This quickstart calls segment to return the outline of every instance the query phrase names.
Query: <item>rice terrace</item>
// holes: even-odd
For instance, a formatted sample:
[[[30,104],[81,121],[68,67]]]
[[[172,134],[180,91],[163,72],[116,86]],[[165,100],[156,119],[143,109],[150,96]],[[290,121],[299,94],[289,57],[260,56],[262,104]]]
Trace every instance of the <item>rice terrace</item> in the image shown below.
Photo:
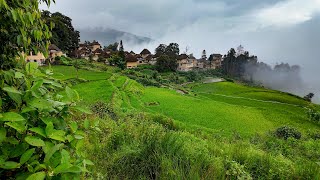
[[[132,1],[70,0],[66,1],[40,0],[0,0],[0,179],[34,180],[113,179],[189,180],[224,179],[228,180],[281,179],[316,180],[320,178],[320,91],[317,49],[320,41],[318,34],[320,5],[318,0],[303,1],[291,0],[260,2],[215,0],[211,1]]]

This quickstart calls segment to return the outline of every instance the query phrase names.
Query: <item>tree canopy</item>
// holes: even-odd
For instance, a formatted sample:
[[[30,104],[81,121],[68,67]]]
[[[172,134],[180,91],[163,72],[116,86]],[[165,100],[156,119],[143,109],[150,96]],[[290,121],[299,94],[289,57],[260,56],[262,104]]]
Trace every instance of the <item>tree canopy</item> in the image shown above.
[[[22,52],[28,53],[31,51],[35,52],[40,51],[47,55],[46,51],[49,45],[49,39],[51,36],[48,26],[44,24],[44,21],[40,19],[41,15],[39,8],[39,0],[35,0],[21,1],[11,1],[0,1],[0,40],[1,44],[0,49],[0,69],[8,69],[17,65],[16,57]],[[51,2],[51,0],[41,0],[40,2],[43,2],[49,5]]]
[[[158,58],[156,63],[155,66],[157,70],[157,71],[162,72],[176,71],[176,70],[178,66],[176,59],[173,59],[171,58],[167,55],[163,55]]]
[[[42,17],[48,26],[52,26],[52,38],[50,39],[51,43],[57,45],[62,51],[66,51],[68,55],[72,53],[71,52],[79,47],[80,36],[80,32],[74,29],[73,25],[72,24],[72,19],[67,16],[62,14],[58,12],[52,13],[48,11],[43,11],[42,13]]]

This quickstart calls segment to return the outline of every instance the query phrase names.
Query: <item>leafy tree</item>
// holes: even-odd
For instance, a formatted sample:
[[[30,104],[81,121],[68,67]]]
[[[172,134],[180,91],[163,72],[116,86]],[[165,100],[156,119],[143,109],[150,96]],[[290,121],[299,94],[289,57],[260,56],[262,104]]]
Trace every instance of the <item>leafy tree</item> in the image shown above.
[[[104,48],[112,51],[118,51],[118,49],[119,43],[117,42],[113,43],[115,44],[111,44]]]
[[[155,50],[155,55],[159,56],[164,55],[165,55],[166,51],[167,45],[164,44],[160,44]]]
[[[71,54],[73,50],[77,49],[79,47],[80,35],[79,31],[75,30],[72,24],[72,19],[58,12],[52,14],[48,11],[42,11],[42,16],[48,26],[53,26],[52,33],[51,43],[52,43],[58,46],[62,51],[66,51],[69,56]]]
[[[312,101],[312,97],[313,98],[315,94],[314,93],[311,93],[307,94],[305,97],[304,95],[304,99],[310,102]]]
[[[178,66],[176,59],[173,59],[171,58],[167,55],[163,55],[158,58],[156,63],[155,66],[157,70],[157,71],[162,72],[176,71],[176,70]]]
[[[112,66],[116,66],[120,68],[121,69],[125,69],[126,67],[126,63],[125,59],[124,59],[118,55],[113,55],[112,57],[108,59],[109,64]]]
[[[40,51],[47,55],[46,49],[47,49],[49,44],[50,32],[48,26],[45,26],[43,20],[39,19],[40,13],[38,5],[39,0],[32,0],[20,2],[16,1],[5,1],[1,0],[0,3],[0,15],[1,13],[0,22],[0,40],[1,44],[0,49],[0,69],[9,69],[20,64],[16,62],[24,62],[24,57],[17,61],[16,57],[23,52],[27,55],[31,50],[36,53]],[[50,0],[43,0],[41,1],[50,4]]]
[[[84,135],[84,132],[79,129],[77,123],[65,120],[66,116],[79,110],[83,112],[87,112],[75,104],[79,99],[77,92],[67,87],[65,89],[66,97],[64,98],[57,94],[64,88],[55,79],[51,77],[52,72],[49,70],[43,72],[38,69],[37,63],[29,63],[24,66],[24,59],[20,53],[23,50],[26,54],[31,50],[36,52],[40,51],[46,54],[50,36],[49,28],[45,24],[41,18],[41,14],[38,0],[18,1],[0,1],[0,27],[1,31],[0,36],[2,44],[0,48],[1,69],[0,72],[0,147],[1,151],[0,166],[0,178],[5,179],[64,179],[79,178],[81,172],[87,171],[86,166],[92,164],[91,161],[83,159],[82,147]],[[51,0],[43,0],[44,3],[50,4]],[[22,63],[17,60],[17,55],[20,55]]]
[[[166,48],[165,53],[166,55],[173,59],[177,59],[177,56],[178,58],[180,52],[179,45],[176,43],[170,43]]]

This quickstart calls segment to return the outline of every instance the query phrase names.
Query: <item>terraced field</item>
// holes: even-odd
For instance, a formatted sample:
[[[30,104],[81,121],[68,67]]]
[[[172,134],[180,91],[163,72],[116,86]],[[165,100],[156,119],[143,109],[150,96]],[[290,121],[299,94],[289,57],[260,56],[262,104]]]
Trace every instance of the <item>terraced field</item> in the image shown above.
[[[82,78],[88,80],[88,82],[77,84],[73,88],[78,91],[83,100],[82,104],[87,106],[97,101],[113,102],[122,112],[141,111],[164,115],[191,127],[199,127],[208,128],[222,135],[230,136],[236,132],[240,134],[244,137],[249,137],[257,133],[265,133],[280,126],[289,125],[297,128],[303,132],[310,130],[320,129],[319,126],[309,121],[306,113],[309,103],[300,98],[286,93],[260,88],[255,88],[229,82],[223,82],[207,84],[189,84],[185,88],[189,90],[190,94],[182,94],[173,89],[150,87],[144,87],[135,81],[121,75],[104,72],[96,72],[80,70],[80,74]],[[75,70],[73,67],[55,66],[54,70],[59,73],[55,77],[62,79],[75,78]]]

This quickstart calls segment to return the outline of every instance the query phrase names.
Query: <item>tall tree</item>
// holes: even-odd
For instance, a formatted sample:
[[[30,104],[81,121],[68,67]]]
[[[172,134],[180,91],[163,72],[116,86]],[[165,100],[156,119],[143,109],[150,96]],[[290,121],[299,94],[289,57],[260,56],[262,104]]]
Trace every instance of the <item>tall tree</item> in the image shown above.
[[[167,45],[163,44],[160,44],[155,50],[155,55],[158,56],[164,55],[166,52]]]
[[[167,72],[174,71],[172,72],[176,71],[176,70],[178,66],[176,59],[173,59],[171,58],[167,55],[163,55],[161,56],[157,59],[157,61],[155,66],[157,70],[157,71],[162,72]]]
[[[180,52],[179,45],[176,43],[171,43],[166,47],[165,52],[165,54],[171,58],[173,59],[177,59],[177,56],[178,58]]]
[[[43,19],[46,21],[47,26],[51,26],[54,25],[53,29],[52,30],[52,34],[51,43],[52,43],[58,46],[61,50],[66,51],[68,55],[70,55],[72,51],[78,48],[79,46],[80,36],[80,32],[74,29],[74,28],[72,24],[72,19],[58,12],[52,13],[52,14],[48,11],[43,11],[42,14]]]
[[[18,54],[24,51],[27,55],[32,49],[34,52],[41,51],[46,55],[47,55],[46,49],[48,48],[50,35],[49,29],[39,17],[41,16],[39,9],[39,0],[17,1],[11,1],[0,1],[0,43],[1,41],[0,50],[0,70],[8,69],[18,65],[16,57],[20,55]],[[50,5],[51,0],[40,0]]]

